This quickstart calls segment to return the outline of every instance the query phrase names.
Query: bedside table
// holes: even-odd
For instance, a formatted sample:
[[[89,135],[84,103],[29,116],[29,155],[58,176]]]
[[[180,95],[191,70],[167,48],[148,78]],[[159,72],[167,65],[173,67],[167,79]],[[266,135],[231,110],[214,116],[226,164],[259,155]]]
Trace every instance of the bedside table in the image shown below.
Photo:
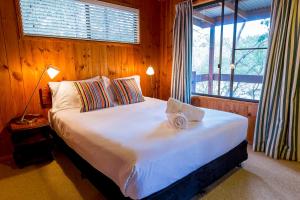
[[[49,124],[47,119],[41,116],[39,116],[35,122],[28,124],[18,124],[13,119],[10,123],[9,127],[11,134],[11,138],[13,145],[13,157],[17,166],[22,168],[28,165],[33,164],[39,163],[43,161],[49,161],[53,160],[52,149],[53,151],[53,144],[52,137],[50,134],[51,128],[50,130]]]

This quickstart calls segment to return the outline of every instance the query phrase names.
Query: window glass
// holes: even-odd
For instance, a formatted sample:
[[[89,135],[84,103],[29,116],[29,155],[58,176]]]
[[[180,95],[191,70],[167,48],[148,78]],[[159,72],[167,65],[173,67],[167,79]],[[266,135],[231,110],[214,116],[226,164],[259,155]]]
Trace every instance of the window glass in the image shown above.
[[[25,35],[70,38],[118,42],[131,43],[139,43],[139,10],[117,5],[106,3],[99,1],[89,1],[89,2],[74,0],[20,0],[23,32]]]
[[[194,22],[193,47],[193,64],[192,73],[193,93],[223,96],[246,99],[259,100],[262,87],[262,82],[265,69],[267,55],[268,39],[270,23],[270,12],[271,0],[225,0],[223,20],[222,22],[222,2],[217,1],[194,8],[193,15]],[[235,11],[236,3],[238,4],[237,11]],[[206,34],[199,34],[199,30]],[[223,35],[221,31],[223,27]],[[221,66],[221,70],[218,66]]]
[[[214,80],[218,78],[216,73],[214,71],[218,64],[219,52],[217,52],[218,44],[220,40],[220,32],[215,25],[215,20],[213,19],[221,15],[221,6],[217,3],[194,10],[193,21],[194,24],[193,29],[193,64],[192,69],[193,77],[192,92],[197,93],[214,94],[214,89],[217,85]]]
[[[250,99],[255,100],[259,100],[262,88],[263,77],[265,69],[267,54],[268,40],[270,20],[270,0],[258,1],[256,5],[254,1],[247,1],[239,1],[238,8],[238,13],[236,42],[235,57],[235,64],[233,84],[233,91],[232,96],[238,98]]]
[[[237,49],[242,48],[267,48],[268,44],[269,26],[270,22],[270,18],[264,18],[266,19],[261,19],[250,21],[246,21],[246,20],[243,22],[237,23]]]

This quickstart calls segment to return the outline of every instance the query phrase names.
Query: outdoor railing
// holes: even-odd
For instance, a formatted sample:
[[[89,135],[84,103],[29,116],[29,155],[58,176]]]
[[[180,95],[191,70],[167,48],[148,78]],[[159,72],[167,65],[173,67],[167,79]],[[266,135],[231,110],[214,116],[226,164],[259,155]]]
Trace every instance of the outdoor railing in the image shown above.
[[[196,74],[196,72],[194,70],[192,73],[192,92],[195,93],[196,91],[196,84],[197,82],[214,81],[218,81],[219,79],[219,74]],[[243,75],[235,74],[234,77],[234,82],[253,83],[262,83],[263,79],[263,76],[261,75]],[[226,81],[230,82],[230,74],[222,74],[221,77],[221,81]]]

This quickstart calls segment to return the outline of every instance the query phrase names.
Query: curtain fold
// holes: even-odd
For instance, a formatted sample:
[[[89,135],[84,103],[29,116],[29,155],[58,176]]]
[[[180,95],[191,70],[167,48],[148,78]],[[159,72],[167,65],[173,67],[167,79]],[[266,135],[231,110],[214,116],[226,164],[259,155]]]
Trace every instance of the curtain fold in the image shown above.
[[[266,155],[276,159],[282,159],[300,161],[300,109],[300,45],[300,1],[296,0],[273,0],[271,16],[271,22],[269,48],[261,98],[259,105],[255,131],[253,150],[258,151],[265,152]]]
[[[173,58],[172,71],[171,94],[172,97],[186,103],[190,103],[191,95],[191,85],[192,63],[192,34],[193,30],[192,15],[193,8],[192,7],[192,2],[193,1],[189,0],[176,5],[176,11],[175,20],[173,28]]]

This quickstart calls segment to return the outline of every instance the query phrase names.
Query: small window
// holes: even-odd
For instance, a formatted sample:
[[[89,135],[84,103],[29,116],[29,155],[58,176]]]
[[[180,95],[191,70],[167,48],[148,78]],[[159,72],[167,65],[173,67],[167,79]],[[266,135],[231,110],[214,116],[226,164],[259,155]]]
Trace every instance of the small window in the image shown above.
[[[94,40],[115,42],[128,43],[139,43],[139,10],[132,8],[117,5],[94,0],[20,0],[20,4],[22,21],[22,26],[24,35],[37,36],[80,39]]]

